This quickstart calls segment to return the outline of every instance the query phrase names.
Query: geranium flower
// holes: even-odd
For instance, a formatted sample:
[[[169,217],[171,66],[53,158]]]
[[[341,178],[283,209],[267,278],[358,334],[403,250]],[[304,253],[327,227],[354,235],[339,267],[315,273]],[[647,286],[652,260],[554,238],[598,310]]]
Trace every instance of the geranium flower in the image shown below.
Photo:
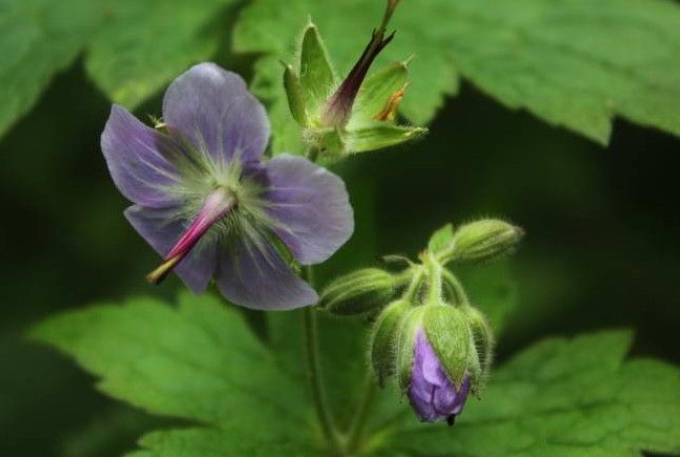
[[[322,263],[349,239],[353,231],[353,215],[344,183],[339,177],[301,157],[283,154],[263,163],[263,155],[269,139],[269,122],[263,106],[251,95],[241,77],[210,62],[195,66],[174,81],[165,94],[163,105],[163,125],[156,129],[146,126],[122,107],[114,105],[102,136],[101,145],[111,176],[121,193],[134,204],[125,211],[125,216],[135,229],[164,259],[161,265],[147,276],[150,282],[157,283],[173,270],[194,293],[202,293],[213,278],[224,297],[236,304],[255,309],[290,309],[315,303],[318,297],[315,291],[295,273],[290,257],[303,265]]]

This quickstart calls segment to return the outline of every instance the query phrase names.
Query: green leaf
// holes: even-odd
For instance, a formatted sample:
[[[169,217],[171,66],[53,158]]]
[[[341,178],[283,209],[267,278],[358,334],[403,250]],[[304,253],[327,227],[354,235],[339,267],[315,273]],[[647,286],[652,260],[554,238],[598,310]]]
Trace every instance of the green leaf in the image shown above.
[[[565,127],[601,143],[606,143],[610,137],[613,117],[620,116],[630,121],[680,135],[680,61],[677,57],[680,46],[680,9],[676,3],[660,0],[572,0],[566,1],[544,0],[408,0],[400,3],[391,26],[399,31],[396,38],[386,49],[382,60],[399,61],[415,53],[417,57],[409,68],[412,83],[402,105],[403,114],[418,125],[430,121],[445,97],[458,91],[460,77],[466,78],[484,92],[513,109],[525,109],[551,124]],[[257,83],[253,87],[276,108],[286,101],[281,86],[278,59],[289,59],[296,33],[310,14],[315,19],[342,76],[349,70],[370,38],[370,33],[382,16],[384,1],[326,0],[259,0],[250,4],[243,13],[235,31],[234,47],[237,52],[264,54],[257,65]],[[296,139],[287,125],[293,120],[275,117],[274,133],[283,137],[274,144],[277,148],[295,147]]]
[[[624,360],[632,339],[629,332],[602,332],[583,335],[573,339],[548,339],[533,346],[514,358],[493,376],[481,401],[470,400],[463,414],[453,429],[443,426],[420,426],[414,421],[405,420],[383,439],[390,451],[422,457],[448,457],[458,455],[473,457],[519,456],[602,457],[616,455],[635,456],[644,451],[667,454],[680,454],[680,371],[664,363],[645,359]]]
[[[88,72],[98,86],[115,102],[133,108],[158,91],[193,64],[213,58],[221,41],[227,39],[223,31],[219,29],[216,19],[233,0],[150,0],[144,1],[124,0],[111,2],[107,10],[107,19],[101,31],[91,43],[85,64]]]
[[[237,311],[228,308],[208,296],[198,298],[184,293],[176,310],[152,299],[131,299],[123,305],[100,305],[80,311],[63,313],[37,326],[31,334],[34,338],[52,345],[74,358],[83,368],[99,377],[98,387],[108,395],[154,414],[190,420],[226,431],[232,439],[257,428],[259,441],[273,443],[296,442],[298,437],[304,442],[314,444],[309,418],[310,409],[303,385],[280,369],[271,353],[251,333]],[[269,421],[266,427],[262,426],[263,421],[280,416],[286,420]]]
[[[295,440],[270,441],[265,439],[244,439],[243,435],[208,429],[187,429],[185,430],[178,430],[155,432],[144,436],[139,443],[144,450],[128,454],[128,457],[232,457],[240,456],[261,457],[286,456],[295,457],[311,457],[317,454]],[[268,427],[273,423],[287,420],[286,417],[263,417],[261,427],[257,430]]]
[[[103,14],[101,5],[91,0],[71,0],[67,2],[47,0],[0,0],[0,137],[19,119],[30,110],[56,73],[70,66],[101,21]]]

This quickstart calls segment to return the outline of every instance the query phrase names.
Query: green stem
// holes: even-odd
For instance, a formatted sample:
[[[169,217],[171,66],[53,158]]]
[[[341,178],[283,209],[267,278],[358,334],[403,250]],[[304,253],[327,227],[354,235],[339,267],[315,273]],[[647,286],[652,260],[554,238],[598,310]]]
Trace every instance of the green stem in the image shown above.
[[[371,372],[367,373],[363,397],[362,397],[355,415],[352,424],[348,433],[347,444],[347,450],[350,455],[356,452],[360,447],[369,415],[376,393],[376,384]]]
[[[469,306],[469,301],[466,293],[461,283],[455,275],[446,269],[444,269],[443,272],[444,278],[452,300],[454,305],[457,305],[462,307]]]
[[[304,328],[308,376],[318,419],[325,438],[329,445],[334,451],[339,452],[343,448],[341,439],[336,428],[326,396],[322,377],[318,344],[319,339],[318,334],[318,327],[316,310],[312,307],[306,307],[303,312],[304,316]],[[312,272],[311,267],[306,267],[304,271],[304,275],[308,282],[312,283]]]

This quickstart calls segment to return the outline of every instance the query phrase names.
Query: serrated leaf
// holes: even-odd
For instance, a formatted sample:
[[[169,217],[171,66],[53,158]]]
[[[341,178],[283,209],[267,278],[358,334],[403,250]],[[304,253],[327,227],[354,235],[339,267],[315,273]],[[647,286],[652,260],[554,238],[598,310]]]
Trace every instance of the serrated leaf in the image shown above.
[[[229,4],[235,3],[235,0],[159,0],[135,1],[111,1],[107,11],[107,18],[101,30],[91,43],[85,64],[90,77],[114,102],[133,108],[161,89],[192,64],[211,59],[214,55],[220,42],[227,39],[226,34],[213,23]]]
[[[457,93],[461,75],[485,92],[512,109],[525,109],[551,124],[565,127],[601,143],[608,142],[615,115],[680,136],[680,61],[676,58],[680,47],[680,6],[664,0],[568,0],[424,0],[401,2],[391,26],[398,30],[397,37],[386,50],[382,60],[400,61],[414,53],[418,56],[410,68],[412,85],[402,104],[403,114],[418,125],[431,120],[446,95]],[[273,81],[271,67],[279,59],[288,59],[297,31],[310,14],[314,17],[342,76],[357,58],[382,15],[384,1],[330,0],[258,0],[247,7],[235,31],[234,46],[236,51],[265,54],[257,67],[260,85],[266,80]],[[291,119],[275,119],[274,130],[276,136],[286,134],[274,147],[293,148],[296,140],[287,126]],[[274,107],[286,102],[281,88],[274,88],[265,95]]]
[[[228,308],[210,296],[196,297],[184,293],[176,310],[152,299],[132,299],[121,305],[103,305],[61,314],[37,326],[32,332],[33,338],[49,344],[74,357],[83,368],[101,378],[97,386],[108,395],[154,414],[190,420],[228,431],[232,437],[258,429],[258,440],[275,443],[298,439],[314,444],[309,424],[309,403],[301,384],[279,369],[273,356],[250,331],[236,310]],[[266,427],[261,426],[264,420],[284,416],[286,420],[270,421]]]
[[[238,434],[209,429],[187,429],[155,432],[144,436],[139,443],[144,450],[128,454],[127,457],[234,457],[238,456],[261,457],[289,456],[294,457],[311,457],[316,455],[313,450],[294,440],[270,441],[266,439],[249,440]],[[282,417],[276,418],[263,417],[263,427],[269,426],[273,422],[287,419]]]
[[[471,457],[543,456],[580,457],[587,456],[640,455],[641,451],[674,454],[680,453],[680,373],[676,368],[657,361],[642,359],[624,360],[631,342],[631,334],[627,332],[601,332],[583,335],[573,339],[548,339],[533,346],[520,354],[499,370],[491,380],[488,389],[479,403],[471,401],[453,429],[440,426],[419,426],[413,421],[396,428],[385,441],[391,451],[422,457],[465,455]]]
[[[0,0],[0,137],[20,118],[28,112],[56,73],[68,67],[78,55],[103,18],[103,9],[100,3],[89,0],[71,0],[67,2],[47,0]]]

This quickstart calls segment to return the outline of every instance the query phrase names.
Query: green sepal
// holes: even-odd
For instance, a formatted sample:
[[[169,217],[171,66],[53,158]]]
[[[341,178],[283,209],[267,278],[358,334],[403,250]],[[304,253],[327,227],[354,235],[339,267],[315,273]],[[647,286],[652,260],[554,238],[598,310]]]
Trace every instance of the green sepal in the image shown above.
[[[388,304],[390,300],[394,295],[399,282],[397,277],[386,271],[376,268],[358,270],[338,278],[330,283],[323,291],[320,298],[319,305],[331,313],[344,316],[349,315],[360,315],[372,313]]]
[[[407,392],[410,385],[410,378],[414,360],[416,340],[418,332],[423,328],[423,318],[426,306],[418,306],[410,310],[403,318],[398,332],[397,351],[396,363],[397,377],[399,387],[402,392]]]
[[[336,83],[335,73],[327,51],[316,25],[310,22],[304,30],[303,35],[300,52],[300,80],[304,95],[307,103],[308,113],[313,116],[319,113],[334,90]]]
[[[455,261],[466,262],[491,260],[512,253],[523,237],[524,233],[522,229],[501,220],[493,219],[484,219],[463,225],[457,229],[454,235],[451,247],[448,251],[440,253],[439,258],[444,262]]]
[[[423,318],[424,329],[428,340],[447,374],[456,387],[460,387],[466,373],[471,374],[477,367],[469,365],[475,361],[476,355],[472,334],[465,317],[459,309],[448,305],[433,305],[427,306]]]
[[[398,300],[390,304],[383,310],[374,324],[371,339],[371,344],[370,361],[379,386],[384,386],[386,379],[394,374],[396,370],[396,358],[397,350],[396,346],[398,339],[401,322],[412,305],[408,300]]]
[[[308,120],[306,102],[303,88],[299,77],[290,65],[286,65],[284,72],[284,86],[286,93],[291,114],[298,124],[304,127],[308,126],[309,122]]]
[[[396,125],[390,122],[378,121],[368,121],[357,124],[351,123],[341,134],[341,138],[343,145],[345,151],[356,153],[367,152],[392,146],[407,142],[422,137],[428,132],[428,128]]]
[[[479,379],[474,383],[477,393],[482,390],[491,368],[495,344],[495,340],[492,329],[483,313],[471,306],[464,306],[460,308],[466,319],[472,333],[475,348],[479,365]]]
[[[394,62],[376,71],[365,80],[360,89],[354,104],[351,119],[352,122],[357,121],[361,122],[375,119],[383,110],[386,106],[391,96],[395,93],[404,88],[408,81],[408,71],[406,62]]]
[[[436,256],[439,253],[447,251],[452,246],[454,235],[454,231],[453,224],[449,223],[434,232],[428,242],[428,250]]]

